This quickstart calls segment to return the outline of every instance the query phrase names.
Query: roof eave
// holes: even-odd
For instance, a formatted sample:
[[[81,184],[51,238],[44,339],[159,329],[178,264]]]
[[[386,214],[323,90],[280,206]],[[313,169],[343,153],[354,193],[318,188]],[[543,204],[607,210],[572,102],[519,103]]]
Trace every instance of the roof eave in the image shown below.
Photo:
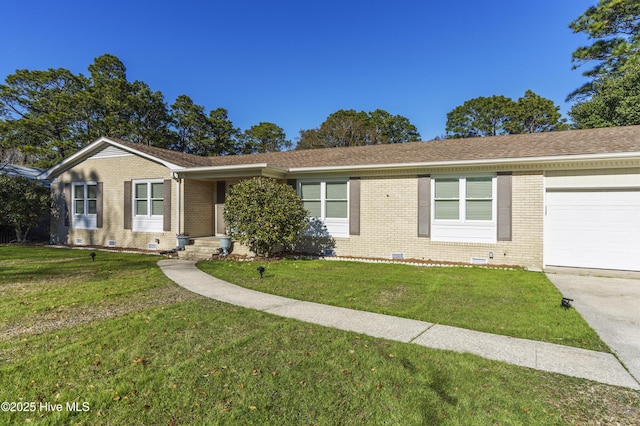
[[[341,166],[301,167],[289,168],[289,174],[315,174],[325,172],[359,173],[364,171],[373,172],[377,171],[384,172],[398,171],[398,172],[429,169],[441,169],[463,167],[488,167],[505,168],[509,166],[544,169],[555,165],[571,163],[575,164],[596,161],[607,162],[625,160],[640,160],[640,152],[630,152],[626,153],[588,154],[548,156],[469,160],[460,161],[456,160],[428,162],[377,164],[351,165]]]
[[[174,171],[180,170],[185,168],[146,153],[137,150],[106,137],[101,137],[49,169],[37,176],[38,180],[45,180],[54,178],[74,166],[85,160],[106,145],[111,145],[130,153],[159,163]]]
[[[246,177],[263,176],[278,179],[285,178],[289,170],[284,167],[276,166],[265,163],[258,163],[256,164],[228,165],[224,166],[209,166],[175,169],[171,170],[180,177],[197,179],[239,177]]]

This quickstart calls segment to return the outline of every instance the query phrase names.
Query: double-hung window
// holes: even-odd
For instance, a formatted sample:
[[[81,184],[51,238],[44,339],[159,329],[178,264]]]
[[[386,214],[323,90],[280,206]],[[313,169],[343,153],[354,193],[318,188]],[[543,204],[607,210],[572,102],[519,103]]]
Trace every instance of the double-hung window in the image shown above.
[[[98,185],[94,182],[76,182],[72,184],[72,196],[73,216],[72,220],[73,228],[80,229],[96,229],[97,225],[97,213]]]
[[[466,199],[465,206],[465,219],[468,221],[474,220],[483,221],[489,221],[493,220],[493,179],[490,177],[467,177],[465,180],[465,195]]]
[[[328,232],[334,236],[349,236],[349,221],[348,214],[349,210],[348,197],[348,180],[328,180],[326,181],[304,181],[300,182],[299,187],[300,195],[303,201],[304,207],[309,211],[309,217],[323,223],[326,227]]]
[[[432,240],[437,241],[468,242],[496,242],[496,206],[495,199],[496,189],[495,176],[484,176],[478,176],[434,177],[433,182],[433,213],[432,220],[433,231]]]
[[[459,220],[460,216],[460,183],[458,178],[441,178],[439,179],[435,179],[435,200],[434,198],[435,211],[434,215],[435,220]]]
[[[133,230],[143,232],[161,232],[163,228],[164,202],[164,182],[161,180],[151,180],[149,181],[133,181]]]

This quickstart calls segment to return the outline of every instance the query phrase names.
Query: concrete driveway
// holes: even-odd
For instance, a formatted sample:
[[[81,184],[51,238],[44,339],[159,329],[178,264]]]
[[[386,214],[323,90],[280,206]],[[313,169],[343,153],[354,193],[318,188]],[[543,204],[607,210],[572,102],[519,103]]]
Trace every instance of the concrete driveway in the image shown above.
[[[571,268],[554,268],[545,269],[546,275],[565,297],[573,299],[572,305],[612,350],[636,380],[640,383],[640,273],[634,272],[594,270]]]

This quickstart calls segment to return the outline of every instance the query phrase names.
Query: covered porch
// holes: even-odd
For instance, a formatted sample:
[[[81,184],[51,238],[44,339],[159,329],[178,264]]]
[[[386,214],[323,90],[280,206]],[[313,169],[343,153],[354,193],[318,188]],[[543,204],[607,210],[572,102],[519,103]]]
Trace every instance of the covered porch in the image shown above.
[[[192,168],[187,171],[173,171],[174,180],[177,184],[176,201],[176,212],[177,234],[188,236],[190,242],[180,257],[195,260],[210,258],[213,254],[217,254],[220,247],[219,237],[227,234],[224,216],[224,208],[225,200],[230,188],[234,185],[243,180],[261,176],[284,180],[286,169],[278,168],[264,164],[236,166]],[[249,254],[248,249],[236,243],[232,246],[235,254]]]

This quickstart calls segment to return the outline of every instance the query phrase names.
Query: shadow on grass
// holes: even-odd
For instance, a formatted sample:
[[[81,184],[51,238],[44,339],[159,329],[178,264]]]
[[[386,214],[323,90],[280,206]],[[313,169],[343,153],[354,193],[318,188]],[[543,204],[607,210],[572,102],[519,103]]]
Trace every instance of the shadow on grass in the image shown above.
[[[457,407],[458,399],[455,395],[456,391],[449,369],[441,365],[439,366],[430,366],[429,373],[424,376],[432,378],[430,382],[424,384],[424,389],[427,389],[435,394],[435,398],[424,398],[420,408],[423,424],[434,425],[442,424],[446,421],[446,417],[445,413],[451,408]],[[419,370],[411,361],[406,358],[401,358],[400,363],[413,377]]]

